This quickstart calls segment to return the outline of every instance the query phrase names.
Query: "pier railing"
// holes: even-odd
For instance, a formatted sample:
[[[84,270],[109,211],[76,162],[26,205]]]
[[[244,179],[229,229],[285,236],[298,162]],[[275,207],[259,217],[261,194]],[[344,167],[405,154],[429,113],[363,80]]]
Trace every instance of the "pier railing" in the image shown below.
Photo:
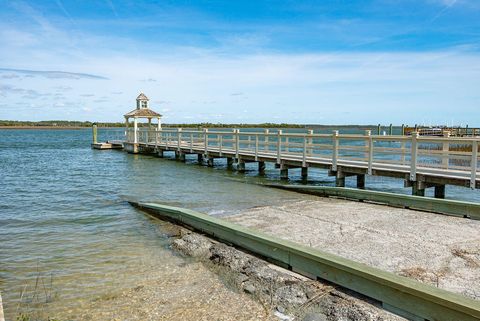
[[[372,135],[370,131],[365,131],[364,135],[352,134],[339,134],[338,130],[330,134],[317,134],[310,131],[305,133],[285,132],[281,130],[243,131],[236,129],[229,131],[207,130],[188,130],[179,128],[157,130],[139,129],[136,136],[138,143],[191,153],[208,152],[227,153],[236,157],[244,155],[254,156],[256,160],[267,156],[275,159],[279,165],[282,160],[292,160],[301,161],[303,166],[313,162],[322,162],[331,164],[331,169],[335,171],[338,165],[367,168],[367,173],[371,174],[374,169],[403,171],[409,174],[410,180],[415,181],[419,170],[432,175],[441,175],[446,172],[451,176],[470,180],[470,187],[475,189],[476,181],[480,179],[479,162],[480,137],[428,137],[415,134],[408,136],[390,136]],[[128,130],[127,135],[127,141],[134,142],[135,136],[134,130]]]

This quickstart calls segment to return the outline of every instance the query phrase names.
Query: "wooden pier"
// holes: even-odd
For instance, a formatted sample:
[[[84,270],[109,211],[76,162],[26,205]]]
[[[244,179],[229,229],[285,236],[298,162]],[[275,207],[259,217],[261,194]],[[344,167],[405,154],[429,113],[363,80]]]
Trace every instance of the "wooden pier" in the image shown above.
[[[373,135],[367,130],[364,135],[340,134],[336,130],[331,134],[317,134],[310,130],[304,133],[285,133],[281,130],[273,132],[267,129],[262,132],[242,131],[235,129],[231,131],[185,130],[180,128],[172,129],[146,129],[127,130],[123,148],[130,153],[139,153],[154,154],[162,158],[165,152],[174,152],[177,159],[184,160],[190,154],[195,154],[200,162],[206,161],[209,166],[214,166],[216,158],[226,158],[229,166],[236,163],[238,171],[245,171],[245,163],[256,162],[260,173],[265,172],[265,162],[273,162],[280,170],[281,178],[287,179],[291,169],[300,168],[303,179],[308,177],[308,168],[320,168],[328,170],[329,175],[336,177],[336,187],[344,187],[346,177],[356,177],[358,189],[365,189],[365,175],[372,175],[404,179],[406,187],[412,187],[412,195],[425,196],[425,189],[433,187],[437,198],[445,198],[445,185],[454,185],[480,189],[479,154],[480,137],[428,137],[415,134],[409,136],[387,135]]]

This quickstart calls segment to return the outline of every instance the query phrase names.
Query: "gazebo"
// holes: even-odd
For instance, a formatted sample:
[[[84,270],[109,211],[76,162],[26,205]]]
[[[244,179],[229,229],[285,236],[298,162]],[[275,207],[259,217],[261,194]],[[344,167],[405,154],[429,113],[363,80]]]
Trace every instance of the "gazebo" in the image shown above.
[[[162,115],[150,109],[149,108],[149,99],[144,93],[140,93],[136,99],[136,109],[135,109],[124,115],[125,119],[125,123],[127,132],[128,134],[129,122],[132,117],[133,119],[134,128],[133,142],[130,143],[138,144],[138,119],[148,119],[149,128],[151,128],[151,123],[152,119],[157,119],[157,129],[160,130],[161,128],[161,119]]]

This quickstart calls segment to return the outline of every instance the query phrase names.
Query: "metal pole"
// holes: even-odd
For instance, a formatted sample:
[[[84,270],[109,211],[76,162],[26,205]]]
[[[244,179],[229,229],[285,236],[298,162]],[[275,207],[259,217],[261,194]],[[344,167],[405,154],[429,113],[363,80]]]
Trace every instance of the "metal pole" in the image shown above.
[[[381,124],[378,124],[377,129],[377,135],[380,135],[381,133]]]
[[[389,135],[393,135],[393,124],[390,124],[389,129]]]

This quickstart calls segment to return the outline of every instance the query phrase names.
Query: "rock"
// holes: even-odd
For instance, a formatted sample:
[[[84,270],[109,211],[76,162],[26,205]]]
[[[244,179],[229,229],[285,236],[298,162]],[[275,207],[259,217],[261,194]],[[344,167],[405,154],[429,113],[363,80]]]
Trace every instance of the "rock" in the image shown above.
[[[308,313],[303,317],[302,321],[327,321],[327,316],[321,313]]]
[[[172,242],[172,247],[178,250],[186,255],[194,257],[210,257],[210,249],[212,245],[211,241],[205,237],[195,233],[196,234],[186,234],[181,238],[176,240]]]
[[[277,306],[276,309],[277,311],[283,314],[286,312],[284,307],[281,306]]]
[[[254,294],[256,289],[255,286],[251,283],[250,282],[246,282],[244,286],[244,290],[245,292],[250,294]]]
[[[241,286],[244,282],[248,280],[249,278],[248,276],[242,273],[239,273],[235,278],[235,283],[239,286]]]
[[[303,288],[299,285],[288,285],[277,288],[275,292],[274,297],[275,301],[279,303],[280,305],[285,307],[288,309],[291,307],[299,306],[303,304],[308,300]]]

